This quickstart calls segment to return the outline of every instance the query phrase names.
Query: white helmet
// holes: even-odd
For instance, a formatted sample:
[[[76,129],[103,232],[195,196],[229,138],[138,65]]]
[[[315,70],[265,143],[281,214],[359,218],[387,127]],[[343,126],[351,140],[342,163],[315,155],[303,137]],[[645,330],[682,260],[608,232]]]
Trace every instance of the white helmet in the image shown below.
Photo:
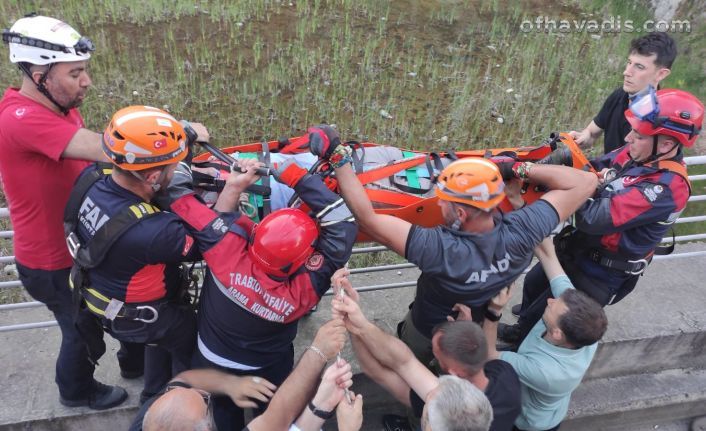
[[[87,38],[83,37],[73,28],[67,24],[57,19],[44,16],[29,16],[17,20],[10,30],[4,30],[2,34],[3,41],[9,45],[11,63],[27,62],[36,65],[43,65],[61,62],[68,62],[88,60],[91,56],[91,52],[95,49],[93,43]]]

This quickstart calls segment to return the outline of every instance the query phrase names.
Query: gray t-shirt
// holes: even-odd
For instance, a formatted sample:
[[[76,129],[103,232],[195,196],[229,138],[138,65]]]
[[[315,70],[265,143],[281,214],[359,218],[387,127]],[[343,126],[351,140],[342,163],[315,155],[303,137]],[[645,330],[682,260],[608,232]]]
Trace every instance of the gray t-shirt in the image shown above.
[[[414,225],[407,239],[405,255],[409,261],[416,264],[422,272],[418,280],[415,300],[412,310],[412,318],[415,328],[426,336],[431,338],[431,330],[437,324],[445,321],[455,303],[461,303],[471,306],[481,306],[519,276],[530,263],[534,247],[553,231],[559,221],[558,213],[547,201],[540,200],[524,208],[505,215],[497,213],[492,231],[480,234],[452,230],[443,226],[425,228]]]

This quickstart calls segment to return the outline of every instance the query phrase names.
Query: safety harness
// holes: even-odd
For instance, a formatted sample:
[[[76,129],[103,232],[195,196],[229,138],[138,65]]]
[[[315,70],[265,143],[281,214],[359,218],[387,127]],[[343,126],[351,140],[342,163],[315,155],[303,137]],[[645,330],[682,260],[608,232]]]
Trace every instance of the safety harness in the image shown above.
[[[675,249],[675,235],[672,229],[672,243],[664,246],[659,245],[651,252],[639,259],[626,259],[618,254],[608,252],[604,250],[585,247],[586,241],[581,238],[581,234],[574,226],[568,225],[555,238],[558,250],[568,253],[583,254],[591,261],[607,268],[633,275],[641,275],[648,266],[655,255],[670,255]],[[671,172],[683,178],[688,187],[690,196],[692,190],[686,167],[680,163],[672,160],[662,160],[662,161],[646,163],[642,165],[655,169],[656,173],[663,172]],[[614,174],[614,178],[619,177],[627,168],[635,166],[631,160]]]
[[[83,245],[79,239],[77,230],[79,219],[79,211],[86,194],[95,182],[112,172],[110,165],[96,163],[93,168],[79,178],[70,195],[64,214],[64,229],[67,246],[74,262],[71,272],[70,283],[73,290],[73,300],[77,311],[81,304],[81,296],[85,300],[86,306],[92,313],[110,320],[118,318],[141,321],[147,323],[155,322],[159,316],[156,302],[142,305],[126,304],[122,301],[107,297],[91,287],[88,272],[102,263],[115,241],[129,229],[140,221],[160,213],[157,207],[145,202],[137,203],[123,209],[98,228],[94,236]]]

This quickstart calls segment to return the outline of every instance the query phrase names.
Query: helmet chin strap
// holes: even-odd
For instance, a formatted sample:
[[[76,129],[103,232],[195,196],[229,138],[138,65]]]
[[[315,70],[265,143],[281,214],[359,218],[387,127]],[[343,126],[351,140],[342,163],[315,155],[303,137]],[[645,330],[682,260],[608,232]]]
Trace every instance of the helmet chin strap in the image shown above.
[[[63,115],[68,115],[70,109],[68,109],[57,102],[47,89],[45,85],[46,80],[51,69],[55,63],[50,63],[48,68],[42,75],[39,82],[35,83],[37,90],[41,93],[62,112]],[[18,63],[19,68],[34,82],[30,68],[26,63]]]
[[[658,135],[653,135],[653,145],[652,154],[644,161],[639,163],[643,164],[652,162],[657,160],[661,157],[669,153],[675,149],[679,144],[675,142],[672,147],[668,151],[661,153],[657,153],[658,143]]]
[[[155,194],[161,190],[161,184],[165,177],[166,177],[166,173],[167,169],[163,168],[160,173],[159,177],[155,183],[150,183],[137,171],[128,171],[131,173],[137,178],[141,181],[147,183]]]

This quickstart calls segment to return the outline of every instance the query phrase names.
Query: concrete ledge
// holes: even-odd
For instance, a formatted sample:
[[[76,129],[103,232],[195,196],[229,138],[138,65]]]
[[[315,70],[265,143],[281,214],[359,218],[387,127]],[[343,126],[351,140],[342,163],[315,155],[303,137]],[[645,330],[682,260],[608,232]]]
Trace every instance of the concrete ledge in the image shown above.
[[[653,262],[633,294],[618,304],[607,308],[609,327],[585,382],[576,392],[569,421],[562,429],[597,430],[623,428],[634,420],[656,418],[688,417],[706,413],[703,401],[704,371],[690,371],[680,379],[677,371],[661,371],[670,368],[706,368],[706,292],[703,288],[706,272],[702,257]],[[68,409],[58,404],[58,392],[53,381],[55,361],[60,339],[58,327],[0,333],[0,405],[0,430],[65,430],[126,429],[134,414],[142,384],[141,380],[129,381],[120,378],[115,356],[117,345],[107,336],[108,350],[96,372],[99,381],[126,387],[130,397],[123,407],[103,412],[94,412],[88,409]],[[369,318],[389,333],[393,333],[414,295],[414,287],[364,293],[361,297],[362,306]],[[375,384],[357,375],[354,391],[364,393],[366,404],[365,430],[379,430],[381,414],[404,411]],[[297,356],[310,343],[317,328],[330,317],[330,297],[325,297],[316,313],[302,319],[295,347]],[[410,280],[416,278],[417,270],[405,270],[357,275],[353,280],[356,287]],[[0,312],[0,325],[37,321],[51,320],[51,314],[44,308]],[[679,245],[677,252],[704,250],[706,246],[702,243]],[[360,370],[348,345],[342,355],[352,362],[355,373]],[[508,311],[502,320],[511,323],[515,320]],[[589,388],[596,388],[596,399],[588,395]],[[658,392],[650,394],[640,387],[651,387]],[[514,298],[515,303],[520,300],[521,291]],[[602,398],[612,401],[599,404]]]
[[[629,374],[658,372],[663,370],[681,368],[706,368],[706,332],[691,332],[687,333],[677,332],[676,334],[629,340],[617,340],[600,343],[599,347],[586,377],[587,380],[599,378],[622,376]]]
[[[706,370],[682,369],[684,370],[669,370],[651,374],[640,374],[614,378],[598,379],[585,382],[574,392],[568,417],[562,429],[577,431],[592,431],[597,430],[614,431],[623,431],[633,426],[637,429],[648,429],[639,427],[662,421],[689,418],[703,414],[706,410]]]

